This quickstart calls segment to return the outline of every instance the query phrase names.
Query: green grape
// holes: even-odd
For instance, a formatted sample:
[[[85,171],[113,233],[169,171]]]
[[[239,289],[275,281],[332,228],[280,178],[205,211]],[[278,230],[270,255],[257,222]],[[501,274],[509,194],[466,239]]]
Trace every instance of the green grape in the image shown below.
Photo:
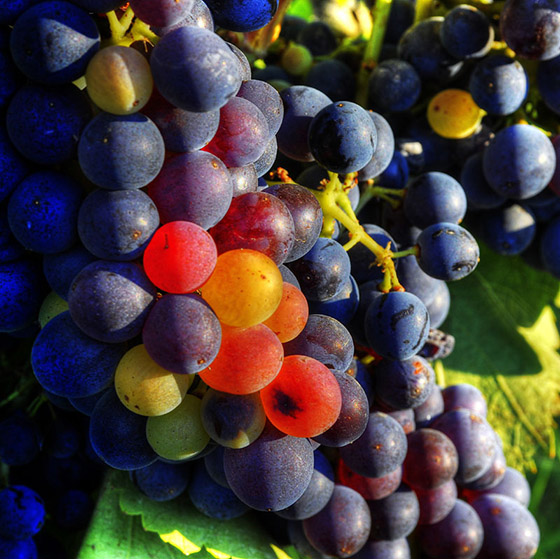
[[[202,400],[201,416],[204,427],[212,439],[224,447],[237,449],[247,446],[257,439],[263,430],[266,422],[266,415],[258,392],[241,395],[236,395],[222,392],[209,388]]]
[[[309,50],[303,45],[291,44],[283,53],[281,59],[281,65],[287,72],[295,76],[302,76],[306,74],[312,66],[313,60],[313,56]]]
[[[52,290],[44,299],[39,310],[38,318],[41,329],[54,317],[63,312],[68,310],[68,303]]]
[[[129,410],[140,415],[149,416],[160,416],[168,413],[180,405],[194,377],[190,375],[175,374],[158,365],[149,355],[143,344],[131,348],[123,357],[117,367],[115,375],[115,389],[120,400]]]
[[[179,406],[165,415],[148,418],[146,429],[147,440],[152,448],[160,457],[171,460],[182,460],[193,457],[202,451],[210,441],[210,437],[204,428],[201,418],[201,400],[193,395],[187,394]]]

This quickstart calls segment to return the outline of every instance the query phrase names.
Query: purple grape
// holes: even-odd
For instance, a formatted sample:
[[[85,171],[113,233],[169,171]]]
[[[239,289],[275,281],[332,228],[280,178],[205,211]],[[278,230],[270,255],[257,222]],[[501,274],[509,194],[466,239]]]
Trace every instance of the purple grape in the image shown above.
[[[454,508],[457,496],[457,487],[453,479],[434,489],[425,489],[415,488],[414,490],[418,498],[420,513],[418,524],[434,524],[444,519]]]
[[[470,410],[479,416],[486,418],[487,412],[487,406],[485,397],[479,389],[472,385],[465,383],[461,383],[446,387],[442,390],[442,394],[445,412],[456,409],[465,408]]]
[[[8,539],[24,540],[37,534],[41,529],[45,521],[45,504],[40,495],[30,488],[22,485],[10,485],[0,491],[0,537]]]

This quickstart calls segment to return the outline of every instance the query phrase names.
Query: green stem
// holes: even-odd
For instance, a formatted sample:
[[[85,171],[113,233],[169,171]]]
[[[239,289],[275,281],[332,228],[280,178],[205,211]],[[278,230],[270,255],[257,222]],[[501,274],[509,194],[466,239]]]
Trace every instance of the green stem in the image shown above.
[[[24,382],[17,388],[8,396],[0,402],[0,408],[5,406],[14,400],[24,393],[33,386],[36,386],[36,382],[35,379],[29,379]]]
[[[392,256],[393,259],[406,257],[407,256],[411,255],[418,256],[419,254],[419,248],[416,244],[415,246],[405,250],[393,253]]]

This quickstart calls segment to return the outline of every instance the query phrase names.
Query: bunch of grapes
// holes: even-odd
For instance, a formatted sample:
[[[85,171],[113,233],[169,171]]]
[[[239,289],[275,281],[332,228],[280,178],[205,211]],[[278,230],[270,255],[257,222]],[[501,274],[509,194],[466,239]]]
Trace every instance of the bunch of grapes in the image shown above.
[[[555,146],[526,105],[530,77],[517,57],[541,60],[537,74],[544,121],[559,110],[553,67],[560,48],[553,21],[560,17],[560,6],[543,9],[533,0],[509,0],[496,18],[466,4],[414,24],[414,6],[407,0],[395,0],[385,28],[367,43],[342,39],[327,24],[282,17],[288,2],[196,0],[134,0],[121,9],[121,0],[21,0],[0,8],[0,62],[5,76],[0,90],[0,331],[7,354],[18,342],[29,349],[32,378],[21,391],[37,396],[22,413],[16,391],[0,403],[0,460],[10,467],[9,484],[0,494],[0,556],[35,558],[47,503],[64,529],[87,525],[101,465],[127,471],[139,490],[155,501],[189,498],[201,513],[227,521],[252,510],[275,516],[280,532],[306,557],[531,559],[539,546],[539,528],[527,509],[530,488],[522,474],[507,465],[499,437],[486,420],[486,399],[470,384],[439,388],[431,362],[452,352],[454,338],[441,330],[452,303],[447,283],[471,274],[480,258],[477,236],[501,254],[527,254],[530,261],[560,278],[560,208]]]

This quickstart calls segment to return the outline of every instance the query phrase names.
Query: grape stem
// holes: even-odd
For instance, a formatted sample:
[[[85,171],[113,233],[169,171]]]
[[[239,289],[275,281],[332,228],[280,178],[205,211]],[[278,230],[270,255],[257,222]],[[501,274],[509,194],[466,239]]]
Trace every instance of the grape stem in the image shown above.
[[[135,17],[134,13],[129,6],[121,17],[119,18],[114,10],[106,13],[106,16],[109,22],[111,37],[107,42],[107,46],[117,45],[122,46],[128,46],[137,41],[141,41],[146,42],[152,45],[156,44],[159,38],[156,34],[152,32],[150,26],[139,19]]]
[[[384,248],[368,235],[360,224],[351,206],[348,196],[347,191],[355,185],[357,178],[357,173],[349,173],[342,183],[338,174],[329,171],[329,178],[321,182],[321,190],[308,189],[317,197],[322,209],[324,218],[323,234],[331,237],[335,219],[348,230],[350,241],[344,245],[345,250],[349,250],[359,242],[368,248],[376,256],[376,264],[382,268],[384,277],[379,286],[380,291],[386,293],[390,291],[405,291],[397,277],[393,260],[393,253],[390,249],[390,243]]]
[[[358,213],[364,208],[371,199],[376,198],[382,199],[390,204],[393,209],[397,209],[401,204],[405,193],[405,189],[394,189],[381,186],[376,186],[373,179],[366,181],[367,185],[365,189],[361,193],[359,202],[355,212]]]

